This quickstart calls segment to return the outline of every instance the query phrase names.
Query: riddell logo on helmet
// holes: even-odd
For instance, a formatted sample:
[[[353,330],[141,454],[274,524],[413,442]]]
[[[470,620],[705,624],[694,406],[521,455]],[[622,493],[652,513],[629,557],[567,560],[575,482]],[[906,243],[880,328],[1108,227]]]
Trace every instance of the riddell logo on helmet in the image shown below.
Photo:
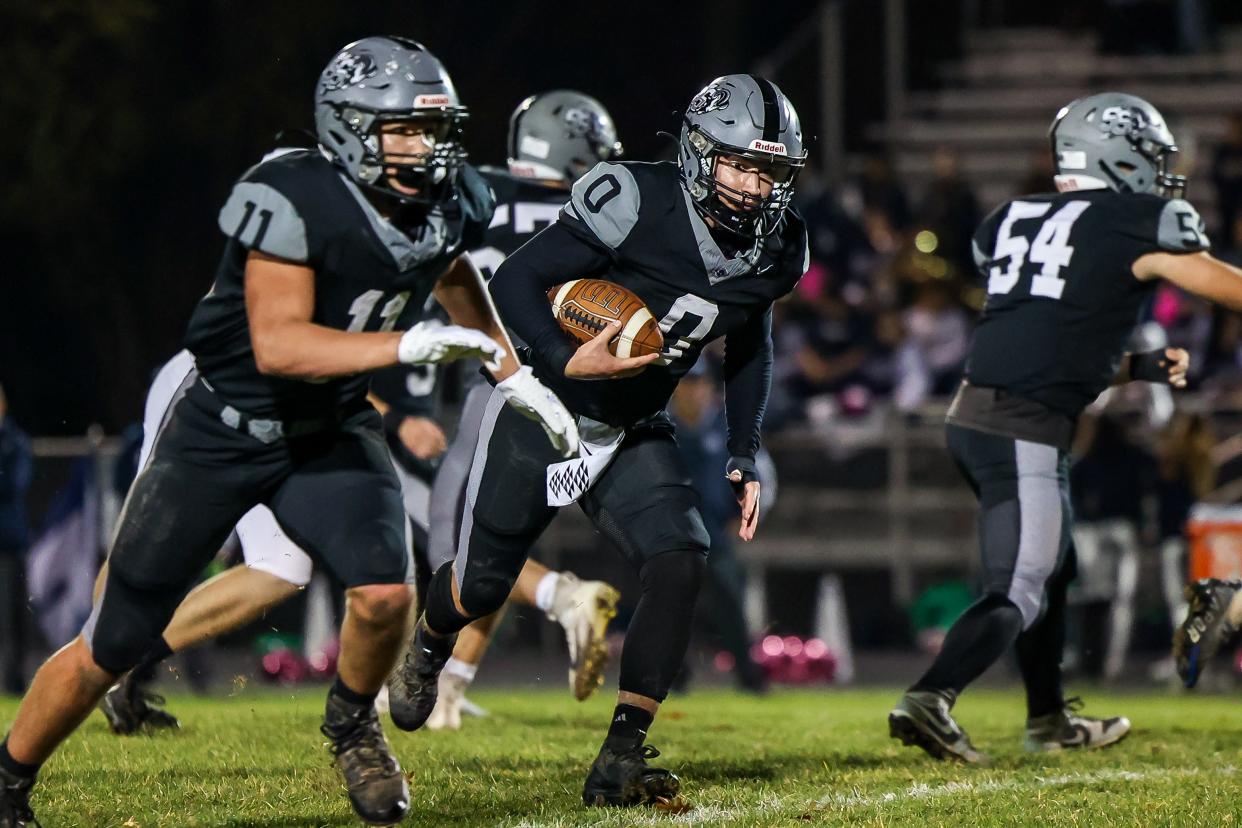
[[[425,94],[416,96],[414,103],[415,107],[448,106],[452,103],[450,96],[443,94]]]
[[[753,139],[749,146],[749,149],[763,152],[785,154],[787,153],[786,147],[783,143],[766,141],[759,139]]]

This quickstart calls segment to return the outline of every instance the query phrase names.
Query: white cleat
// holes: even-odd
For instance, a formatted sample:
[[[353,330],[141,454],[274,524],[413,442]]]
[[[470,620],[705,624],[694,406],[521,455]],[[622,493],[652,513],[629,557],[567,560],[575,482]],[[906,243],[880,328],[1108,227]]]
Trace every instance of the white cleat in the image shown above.
[[[605,638],[608,625],[617,612],[616,606],[620,596],[615,588],[603,581],[582,581],[571,573],[559,573],[549,618],[560,623],[565,632],[570,656],[569,683],[575,698],[581,701],[591,696],[603,684],[603,674],[607,664],[608,652]]]
[[[432,730],[459,730],[461,726],[462,709],[465,689],[469,686],[469,682],[459,676],[444,672],[439,677],[438,697],[435,706],[425,726]]]
[[[1076,715],[1082,704],[1081,699],[1073,698],[1066,701],[1066,709],[1027,721],[1025,744],[1027,751],[1036,752],[1057,751],[1067,749],[1089,749],[1106,747],[1115,744],[1125,738],[1131,732],[1131,724],[1127,717],[1115,717],[1102,719]]]

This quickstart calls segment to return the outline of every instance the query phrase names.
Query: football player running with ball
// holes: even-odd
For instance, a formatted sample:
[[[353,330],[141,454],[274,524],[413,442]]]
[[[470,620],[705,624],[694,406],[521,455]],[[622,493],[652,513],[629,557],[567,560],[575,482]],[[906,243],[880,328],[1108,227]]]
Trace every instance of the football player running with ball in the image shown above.
[[[489,281],[505,259],[556,218],[569,198],[571,186],[599,162],[618,159],[623,151],[611,115],[599,101],[578,91],[562,89],[535,94],[522,101],[512,113],[508,134],[508,169],[479,168],[496,198],[496,210],[481,247],[470,251],[472,259]],[[603,581],[583,581],[570,572],[555,572],[532,558],[526,561],[510,599],[540,609],[564,628],[570,656],[569,685],[576,699],[585,700],[602,684],[607,660],[606,629],[616,612],[618,590]],[[456,537],[481,422],[492,390],[477,373],[471,372],[457,430],[440,464],[431,492],[429,541],[426,556],[431,573],[456,557]],[[440,678],[435,710],[425,724],[432,729],[458,729],[466,703],[464,696],[491,641],[491,635],[500,616],[500,611],[476,620],[462,630]],[[407,693],[408,686],[422,686],[411,649],[390,680],[390,711],[397,726],[422,724],[421,701]]]
[[[796,111],[775,85],[763,78],[741,74],[719,77],[696,96],[684,116],[678,163],[601,163],[577,182],[558,220],[503,262],[490,285],[502,318],[529,347],[528,362],[578,418],[586,456],[564,466],[521,418],[510,417],[494,392],[483,413],[454,562],[438,569],[428,590],[427,608],[416,626],[415,672],[424,679],[413,691],[423,720],[435,706],[436,676],[450,654],[457,631],[476,618],[495,611],[507,598],[531,546],[562,505],[575,501],[639,572],[641,592],[621,658],[620,694],[607,737],[586,779],[582,797],[587,805],[638,805],[677,795],[680,781],[671,772],[646,765],[657,752],[643,742],[682,661],[709,543],[689,477],[679,461],[665,408],[673,389],[708,343],[723,336],[731,460],[727,472],[736,487],[742,512],[740,537],[750,541],[757,527],[759,489],[754,460],[771,377],[771,304],[791,290],[808,267],[805,224],[789,206],[796,177],[806,158]],[[548,303],[549,288],[587,275],[606,279],[633,291],[660,323],[665,352],[622,358],[609,353],[608,344],[621,330],[615,322],[580,348],[562,331]]]
[[[459,135],[465,112],[440,62],[413,40],[369,38],[344,47],[320,76],[316,99],[320,148],[273,153],[238,180],[218,219],[228,239],[211,292],[198,304],[185,339],[195,361],[153,442],[148,462],[130,490],[112,547],[104,591],[80,635],[41,667],[0,750],[0,826],[11,828],[35,821],[27,799],[38,768],[86,716],[111,684],[152,648],[195,579],[243,515],[259,504],[268,506],[282,530],[344,583],[348,599],[337,678],[329,692],[323,727],[358,816],[375,825],[402,819],[409,806],[408,785],[381,731],[373,702],[402,644],[409,603],[404,509],[377,413],[366,400],[368,372],[394,365],[481,357],[496,380],[500,397],[543,424],[535,428],[552,454],[571,455],[578,443],[574,423],[559,401],[518,363],[476,270],[462,251],[477,244],[492,215],[490,192],[465,162]],[[456,324],[417,322],[432,292]]]
[[[935,661],[889,714],[890,734],[937,757],[986,763],[949,712],[962,691],[1015,644],[1027,696],[1026,748],[1033,751],[1103,747],[1126,737],[1131,725],[1124,717],[1102,719],[1078,715],[1076,701],[1063,698],[1061,664],[1065,630],[1066,590],[1075,573],[1068,480],[1069,449],[1079,415],[1108,385],[1137,380],[1184,386],[1189,355],[1177,348],[1128,355],[1122,350],[1160,278],[1231,309],[1242,309],[1242,272],[1211,257],[1199,214],[1183,198],[1185,179],[1170,172],[1177,149],[1161,114],[1145,100],[1116,92],[1082,97],[1061,110],[1049,130],[1058,194],[1032,195],[1003,204],[982,223],[974,235],[975,259],[987,282],[988,300],[976,331],[964,380],[947,414],[947,447],[980,501],[979,537],[985,592],[952,626]]]

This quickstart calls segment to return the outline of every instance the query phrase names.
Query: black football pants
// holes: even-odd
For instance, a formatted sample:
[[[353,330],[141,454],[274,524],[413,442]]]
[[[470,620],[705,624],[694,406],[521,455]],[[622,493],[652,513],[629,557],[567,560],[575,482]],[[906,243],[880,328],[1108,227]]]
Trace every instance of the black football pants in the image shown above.
[[[268,506],[287,535],[347,587],[405,582],[409,565],[402,499],[376,412],[368,405],[318,433],[264,442],[231,426],[221,414],[218,400],[192,372],[168,410],[147,464],[134,481],[122,511],[109,557],[109,571],[103,592],[82,632],[98,665],[112,674],[124,673],[152,649],[181,601],[244,514],[260,502]]]
[[[668,429],[636,429],[627,434],[610,465],[578,502],[587,516],[637,570],[643,587],[622,655],[620,689],[662,701],[680,667],[688,643],[693,612],[710,544],[698,507],[698,499]],[[533,544],[558,511],[547,505],[546,466],[561,460],[538,424],[520,415],[494,390],[483,410],[456,541],[455,565],[440,568],[429,592],[426,615],[429,625],[439,633],[455,632],[471,620],[495,612],[506,599]],[[455,572],[465,618],[455,612],[444,580]]]
[[[1060,662],[1064,643],[1066,590],[1075,570],[1071,536],[1072,517],[1068,483],[1068,454],[1054,447],[949,424],[946,435],[951,455],[980,501],[979,538],[985,593],[951,626],[939,656],[913,689],[948,690],[958,694],[1015,644],[1027,692],[1029,716],[1039,716],[1062,707]]]

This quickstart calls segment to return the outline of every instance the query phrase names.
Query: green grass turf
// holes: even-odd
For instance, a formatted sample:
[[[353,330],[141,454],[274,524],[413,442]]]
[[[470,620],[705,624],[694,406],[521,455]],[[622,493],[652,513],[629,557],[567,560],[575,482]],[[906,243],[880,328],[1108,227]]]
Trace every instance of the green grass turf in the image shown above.
[[[970,691],[957,707],[959,721],[998,763],[986,770],[939,763],[888,738],[885,719],[895,691],[780,691],[763,700],[720,692],[697,693],[668,702],[649,739],[665,752],[659,761],[679,773],[693,810],[677,816],[654,811],[585,810],[579,803],[581,783],[603,733],[611,703],[604,695],[581,705],[563,691],[478,692],[473,698],[494,714],[487,720],[468,719],[462,732],[404,734],[387,724],[388,734],[411,781],[413,807],[407,825],[806,825],[1239,825],[1242,813],[1242,712],[1234,698],[1172,695],[1114,695],[1093,691],[1087,713],[1129,715],[1136,727],[1128,741],[1104,751],[1032,756],[1020,750],[1024,708],[1017,692]],[[247,689],[226,699],[171,698],[169,708],[183,718],[182,732],[148,737],[114,738],[96,713],[44,769],[33,802],[45,826],[311,826],[356,824],[317,730],[323,693]],[[0,722],[10,722],[17,702],[0,698]]]

